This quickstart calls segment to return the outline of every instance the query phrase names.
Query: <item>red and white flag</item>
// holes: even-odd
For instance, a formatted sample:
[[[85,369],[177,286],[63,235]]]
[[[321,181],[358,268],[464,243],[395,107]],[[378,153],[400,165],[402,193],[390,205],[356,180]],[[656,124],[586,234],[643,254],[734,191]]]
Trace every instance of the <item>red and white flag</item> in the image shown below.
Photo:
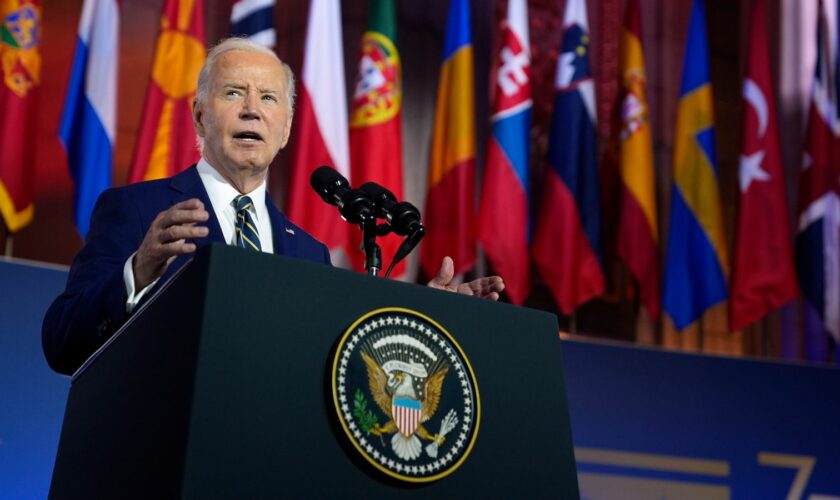
[[[755,0],[751,18],[747,74],[743,83],[744,114],[742,136],[742,149],[739,168],[739,189],[740,193],[734,252],[734,260],[730,306],[730,325],[732,330],[739,330],[755,322],[771,311],[796,297],[797,289],[788,223],[788,213],[782,168],[773,90],[766,41],[764,0]]]
[[[309,179],[313,170],[322,165],[332,166],[348,179],[350,179],[347,106],[343,54],[341,14],[339,0],[311,0],[304,57],[296,128],[297,140],[290,177],[287,207],[287,213],[291,219],[328,246],[334,263],[348,267],[347,248],[351,226],[341,220],[335,207],[325,204],[310,187]]]

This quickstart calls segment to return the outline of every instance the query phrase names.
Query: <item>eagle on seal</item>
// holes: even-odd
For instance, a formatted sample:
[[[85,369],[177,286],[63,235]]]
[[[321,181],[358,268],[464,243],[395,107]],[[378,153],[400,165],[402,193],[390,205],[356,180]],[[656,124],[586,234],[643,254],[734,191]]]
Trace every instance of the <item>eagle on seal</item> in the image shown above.
[[[375,435],[394,434],[391,440],[392,449],[398,457],[404,460],[412,460],[420,456],[423,447],[418,437],[431,441],[443,440],[442,436],[431,435],[422,424],[431,419],[439,405],[443,383],[449,367],[444,366],[426,378],[422,391],[423,397],[419,398],[415,389],[415,375],[398,369],[387,373],[368,353],[360,352],[366,366],[371,395],[378,406],[390,419],[384,426],[376,425],[369,430]]]

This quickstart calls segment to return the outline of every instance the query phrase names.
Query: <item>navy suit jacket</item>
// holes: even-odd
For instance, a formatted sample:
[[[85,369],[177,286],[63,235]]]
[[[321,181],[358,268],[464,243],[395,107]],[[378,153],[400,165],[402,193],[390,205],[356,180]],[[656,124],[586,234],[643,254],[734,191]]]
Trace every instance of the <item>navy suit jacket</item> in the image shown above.
[[[146,233],[156,216],[176,203],[196,197],[203,202],[210,215],[208,222],[209,236],[194,241],[199,248],[213,242],[224,242],[223,233],[197,170],[194,166],[171,178],[140,183],[108,190],[102,193],[95,206],[85,244],[72,263],[65,291],[53,302],[44,319],[42,333],[43,348],[49,364],[55,371],[71,374],[123,324],[129,315],[125,312],[127,296],[123,276],[124,263],[139,247]],[[274,253],[330,265],[329,249],[286,219],[266,193],[266,202],[272,225]],[[181,256],[173,261],[155,287],[161,286],[178,269],[188,261],[189,256]]]

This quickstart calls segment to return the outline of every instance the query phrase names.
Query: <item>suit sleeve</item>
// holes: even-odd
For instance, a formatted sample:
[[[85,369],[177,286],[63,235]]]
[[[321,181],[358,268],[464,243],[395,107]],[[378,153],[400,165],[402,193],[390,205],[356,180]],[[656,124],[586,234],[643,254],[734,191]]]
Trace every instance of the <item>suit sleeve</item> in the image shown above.
[[[104,192],[97,201],[84,247],[77,255],[71,267],[65,291],[54,301],[45,315],[42,331],[42,342],[45,355],[50,366],[57,372],[71,374],[112,335],[127,318],[126,307],[127,298],[123,276],[123,266],[130,255],[137,250],[145,234],[136,205],[129,202],[129,194],[123,190],[112,189]]]

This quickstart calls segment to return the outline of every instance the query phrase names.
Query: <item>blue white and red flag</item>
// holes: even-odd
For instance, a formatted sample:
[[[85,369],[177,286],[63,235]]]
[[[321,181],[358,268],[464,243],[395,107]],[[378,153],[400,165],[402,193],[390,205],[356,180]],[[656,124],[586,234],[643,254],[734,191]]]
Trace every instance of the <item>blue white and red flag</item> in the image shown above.
[[[590,41],[585,0],[569,0],[566,5],[561,52],[558,58],[555,83],[555,96],[547,163],[540,208],[533,244],[534,261],[541,275],[551,290],[560,309],[568,315],[581,304],[602,293],[605,286],[600,262],[601,254],[600,188],[597,159],[595,89],[590,67]]]
[[[805,143],[805,150],[800,180],[798,230],[796,242],[796,261],[800,287],[809,309],[820,317],[824,330],[831,334],[836,342],[840,342],[840,234],[840,164],[837,160],[840,155],[840,103],[838,96],[840,82],[837,77],[838,65],[837,39],[838,33],[835,21],[829,16],[825,5],[821,2],[816,66]],[[808,358],[813,359],[824,358],[825,337],[818,339],[808,338]]]
[[[245,37],[258,44],[273,48],[276,44],[276,30],[274,24],[274,14],[275,0],[236,0],[232,6],[231,15],[231,26],[230,31],[231,35]]]
[[[116,124],[119,23],[119,8],[117,0],[85,0],[79,25],[76,49],[59,133],[60,139],[67,152],[71,175],[75,184],[74,216],[78,230],[84,236],[88,230],[90,217],[95,203],[100,193],[111,186],[113,158]]]
[[[496,272],[505,278],[507,295],[512,303],[521,304],[531,290],[528,247],[530,238],[529,201],[529,153],[531,118],[530,56],[527,5],[525,0],[509,0],[507,18],[502,24],[502,40],[494,67],[492,115],[479,217],[479,238],[488,259]]]

